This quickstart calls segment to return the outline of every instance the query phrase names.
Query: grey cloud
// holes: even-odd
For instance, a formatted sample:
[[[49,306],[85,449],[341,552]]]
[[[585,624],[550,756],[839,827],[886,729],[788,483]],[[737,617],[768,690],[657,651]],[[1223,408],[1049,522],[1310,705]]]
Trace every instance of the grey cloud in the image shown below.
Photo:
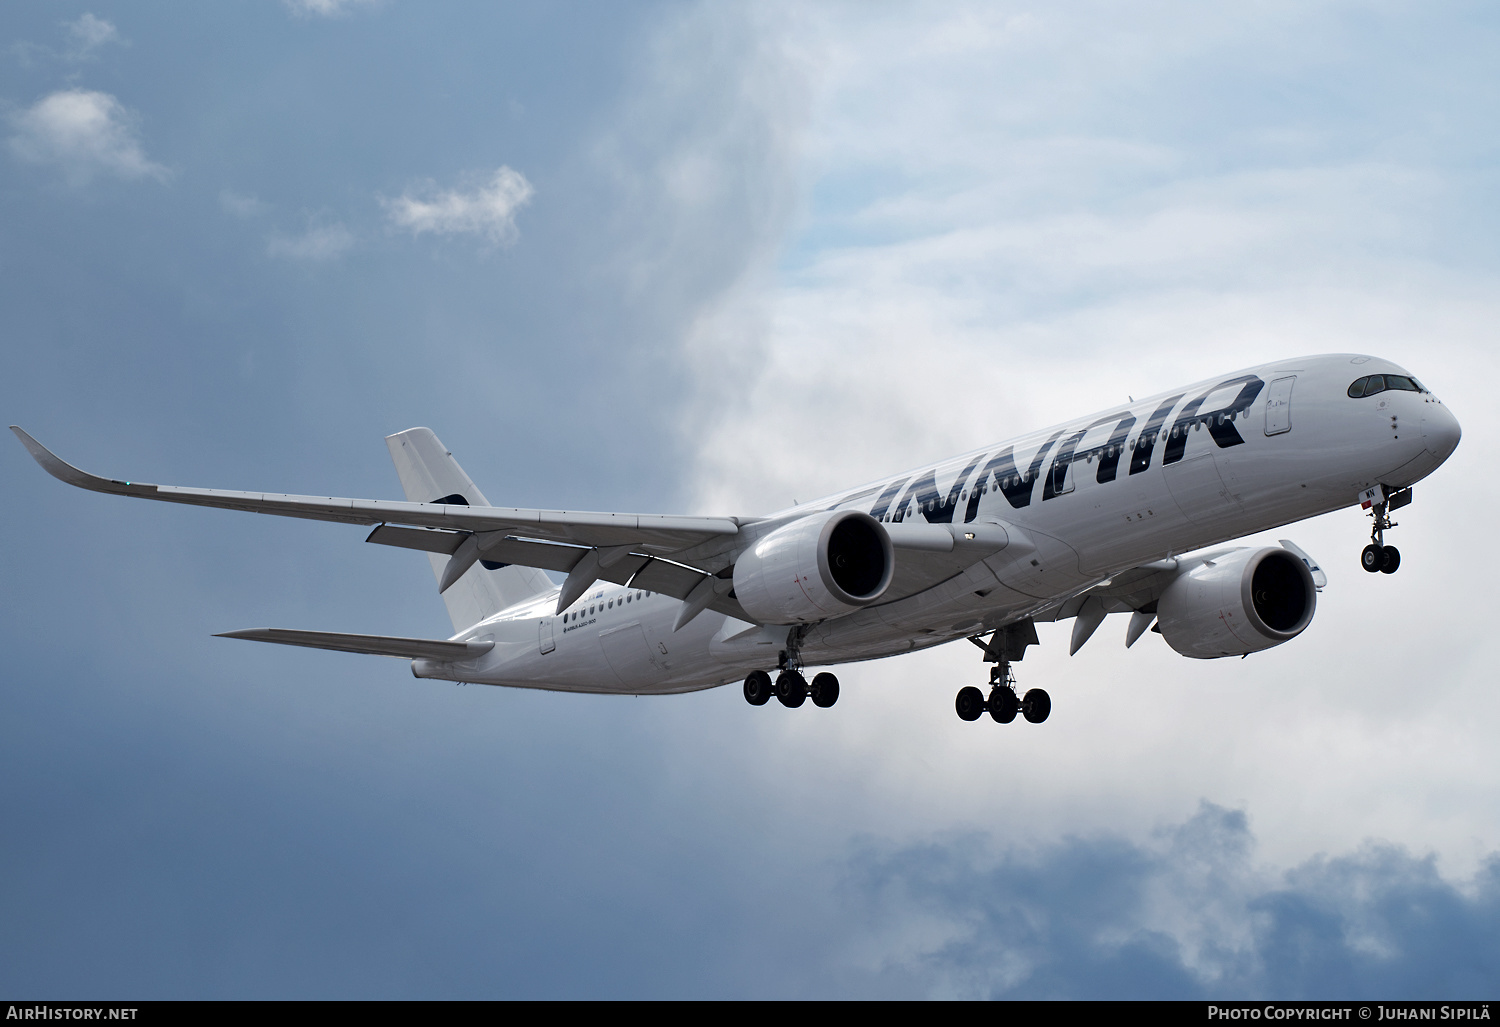
[[[667,21],[654,36],[613,125],[594,145],[593,161],[611,179],[624,232],[635,244],[623,248],[621,265],[630,288],[655,295],[657,304],[699,316],[705,307],[721,303],[745,276],[764,269],[783,237],[795,208],[800,141],[811,98],[808,65],[787,40],[794,35],[792,25],[768,18],[763,24],[753,11],[701,5]]]
[[[926,935],[937,940],[907,949],[893,942],[881,966],[910,978],[930,994],[1022,998],[1378,998],[1484,998],[1500,970],[1500,856],[1492,856],[1465,887],[1441,878],[1433,862],[1393,846],[1371,842],[1350,855],[1314,859],[1280,875],[1252,865],[1253,839],[1244,814],[1205,802],[1194,817],[1145,844],[1107,836],[1072,838],[1036,848],[1000,852],[982,834],[894,849],[866,842],[850,864],[846,888],[873,934],[894,939]]]

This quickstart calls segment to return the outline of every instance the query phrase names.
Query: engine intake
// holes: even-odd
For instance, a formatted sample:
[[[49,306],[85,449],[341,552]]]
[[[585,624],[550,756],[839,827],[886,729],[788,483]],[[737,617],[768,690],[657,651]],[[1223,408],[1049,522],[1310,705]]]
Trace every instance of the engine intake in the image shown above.
[[[1243,655],[1276,646],[1300,634],[1311,621],[1316,605],[1316,590],[1310,570],[1296,555],[1282,548],[1239,549],[1213,558],[1179,575],[1163,592],[1157,608],[1158,625],[1164,638],[1173,649],[1184,656],[1204,659]]]
[[[765,536],[737,559],[733,577],[735,594],[742,607],[757,623],[788,624],[819,621],[847,614],[878,600],[890,585],[894,569],[894,549],[885,528],[870,515],[857,511],[833,511],[806,516]]]

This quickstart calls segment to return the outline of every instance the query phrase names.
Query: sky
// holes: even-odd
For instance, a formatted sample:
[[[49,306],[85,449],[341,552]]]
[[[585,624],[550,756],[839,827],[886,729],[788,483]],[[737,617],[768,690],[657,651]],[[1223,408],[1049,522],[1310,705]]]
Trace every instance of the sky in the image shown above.
[[[8,2],[0,19],[0,407],[65,459],[106,476],[197,486],[398,499],[383,436],[421,424],[435,430],[493,502],[518,506],[753,515],[1172,386],[1273,359],[1349,350],[1396,360],[1438,393],[1464,426],[1462,445],[1399,515],[1400,574],[1370,578],[1356,567],[1369,522],[1352,508],[1250,540],[1294,539],[1331,579],[1303,636],[1246,660],[1187,661],[1150,634],[1127,652],[1118,616],[1070,659],[1067,624],[1043,625],[1017,676],[1054,697],[1046,725],[958,722],[952,695],[988,677],[967,643],[844,669],[835,709],[748,707],[736,688],[640,699],[417,683],[401,661],[219,640],[212,633],[259,625],[439,637],[450,629],[424,557],[363,543],[359,528],[147,503],[71,490],[1,444],[0,992],[42,998],[1004,997],[1489,998],[1500,975],[1500,706],[1486,644],[1497,605],[1481,548],[1500,490],[1483,469],[1500,441],[1488,412],[1500,337],[1497,13],[1482,3],[471,4],[262,0],[198,6]]]

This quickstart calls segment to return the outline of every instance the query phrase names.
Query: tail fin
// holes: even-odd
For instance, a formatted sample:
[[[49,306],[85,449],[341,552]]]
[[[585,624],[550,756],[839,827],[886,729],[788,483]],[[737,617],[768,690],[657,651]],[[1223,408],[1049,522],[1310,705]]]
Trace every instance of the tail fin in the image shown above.
[[[417,427],[389,436],[386,441],[408,501],[486,506],[490,504],[434,433],[429,428]],[[479,563],[442,594],[455,630],[460,631],[495,613],[555,587],[541,570],[506,564],[492,570]],[[447,558],[435,553],[429,555],[435,577],[440,583]]]

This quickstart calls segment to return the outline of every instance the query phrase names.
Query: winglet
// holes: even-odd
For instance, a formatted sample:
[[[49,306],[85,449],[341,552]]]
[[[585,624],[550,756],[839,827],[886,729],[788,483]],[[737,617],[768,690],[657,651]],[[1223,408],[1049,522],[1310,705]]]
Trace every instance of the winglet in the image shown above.
[[[9,427],[40,466],[54,477],[70,485],[89,490],[114,494],[140,496],[155,493],[157,487],[152,484],[135,483],[103,478],[83,471],[58,457],[18,426],[14,425]]]

